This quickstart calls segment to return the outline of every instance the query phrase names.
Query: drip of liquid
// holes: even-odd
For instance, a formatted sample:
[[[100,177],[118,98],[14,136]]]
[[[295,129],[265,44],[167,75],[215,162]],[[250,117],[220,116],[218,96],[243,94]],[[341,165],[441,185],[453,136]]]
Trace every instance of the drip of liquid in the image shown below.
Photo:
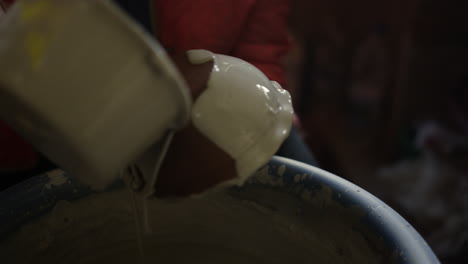
[[[134,218],[137,241],[138,252],[141,264],[146,263],[146,258],[144,250],[145,235],[149,236],[152,232],[149,215],[148,204],[148,199],[154,194],[154,188],[160,168],[165,157],[171,142],[174,135],[174,131],[169,131],[164,139],[161,147],[156,149],[156,152],[148,152],[150,160],[155,160],[155,162],[150,162],[149,169],[144,170],[150,177],[145,177],[141,169],[138,165],[134,165],[134,167],[130,167],[125,173],[123,178],[126,179],[127,188],[130,192],[131,203]],[[140,190],[141,194],[137,194],[135,191],[141,187],[142,179],[146,180],[146,186],[143,186],[144,190]],[[144,168],[149,168],[144,166]]]
[[[152,233],[152,229],[150,224],[150,220],[148,208],[148,204],[147,199],[141,199],[142,210],[143,230],[146,235],[150,235]]]
[[[134,192],[130,190],[131,200],[131,204],[134,218],[135,228],[137,240],[138,253],[139,257],[139,262],[140,264],[144,264],[146,262],[145,259],[145,255],[143,241],[143,233],[142,216],[139,211],[138,206],[138,198]]]
[[[146,258],[144,246],[145,242],[145,236],[151,234],[151,227],[149,219],[147,200],[146,198],[140,197],[134,192],[131,189],[130,192],[131,205],[134,219],[138,250],[139,260],[140,264],[143,264],[147,263],[147,258]]]

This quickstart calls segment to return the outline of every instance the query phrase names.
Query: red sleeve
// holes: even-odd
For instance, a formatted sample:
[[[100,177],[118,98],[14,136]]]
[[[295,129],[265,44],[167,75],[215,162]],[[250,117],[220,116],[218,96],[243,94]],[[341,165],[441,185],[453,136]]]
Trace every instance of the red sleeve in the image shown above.
[[[14,132],[10,127],[0,120],[0,171],[11,171],[15,170],[28,169],[32,167],[37,163],[38,157],[31,145],[30,145]]]
[[[265,73],[269,78],[278,82],[284,87],[285,85],[285,73],[281,61],[282,57],[288,52],[290,45],[287,23],[287,19],[289,11],[289,0],[258,0],[250,15],[242,34],[239,39],[235,48],[232,53],[232,55],[243,59],[253,64]]]
[[[244,27],[255,0],[234,0],[230,1],[222,0],[155,0],[154,3],[156,18],[156,28],[157,36],[164,47],[170,51],[181,52],[191,49],[207,49],[219,54],[230,54],[232,51]]]
[[[231,55],[245,60],[253,64],[263,71],[270,79],[275,80],[284,85],[285,81],[284,72],[279,59],[286,53],[289,47],[287,23],[289,0],[233,0],[229,1],[223,0],[155,0],[157,35],[163,46],[170,51],[179,52],[191,49],[207,49],[216,53]]]

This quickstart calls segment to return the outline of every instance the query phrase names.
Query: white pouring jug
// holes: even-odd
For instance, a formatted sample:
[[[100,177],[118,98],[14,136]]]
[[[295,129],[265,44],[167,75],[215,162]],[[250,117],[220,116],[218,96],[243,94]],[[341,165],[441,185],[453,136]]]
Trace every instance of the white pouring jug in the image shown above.
[[[190,119],[191,98],[187,86],[161,46],[110,1],[80,0],[27,0],[16,3],[2,19],[0,26],[0,116],[5,120],[49,158],[61,167],[90,185],[101,188],[117,177],[120,171],[139,156],[151,145],[163,137],[167,131],[181,128]]]

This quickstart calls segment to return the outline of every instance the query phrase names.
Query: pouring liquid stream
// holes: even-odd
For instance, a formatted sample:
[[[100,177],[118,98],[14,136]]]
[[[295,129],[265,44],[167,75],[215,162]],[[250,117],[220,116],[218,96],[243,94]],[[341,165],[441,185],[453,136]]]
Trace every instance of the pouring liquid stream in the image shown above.
[[[151,234],[151,229],[148,212],[147,199],[139,196],[134,192],[130,190],[131,207],[132,207],[133,214],[135,226],[135,231],[136,235],[139,259],[139,263],[142,264],[149,262],[150,261],[146,258],[144,245],[145,241],[145,235]]]
[[[132,170],[130,167],[125,176],[128,180],[126,181],[128,190],[130,191],[130,203],[132,208],[134,219],[138,251],[140,262],[140,264],[144,264],[149,261],[145,254],[145,236],[152,234],[151,224],[148,209],[148,201],[154,193],[154,189],[160,168],[168,150],[174,134],[174,131],[169,131],[164,140],[162,146],[158,151],[154,166],[150,166],[150,170],[146,172],[149,177],[145,177],[145,175],[136,164]],[[139,193],[135,190],[141,189],[142,179],[146,180],[147,186],[143,186],[143,192]]]

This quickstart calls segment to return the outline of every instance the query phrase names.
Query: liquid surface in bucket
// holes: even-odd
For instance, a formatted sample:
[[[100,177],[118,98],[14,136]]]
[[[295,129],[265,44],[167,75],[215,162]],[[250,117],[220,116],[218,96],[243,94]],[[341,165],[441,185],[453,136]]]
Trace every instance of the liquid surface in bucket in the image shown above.
[[[310,210],[300,206],[300,199],[266,188],[253,188],[245,193],[219,191],[195,198],[180,200],[147,200],[147,209],[150,232],[140,232],[145,263],[387,263],[389,258],[380,254],[375,245],[369,243],[361,233],[351,227],[356,223],[349,213],[350,208],[317,208]],[[134,213],[127,189],[113,192],[92,195],[74,202],[60,201],[50,213],[25,226],[0,244],[0,258],[6,263],[84,263],[89,264],[112,263],[139,263],[141,258],[136,237]]]

